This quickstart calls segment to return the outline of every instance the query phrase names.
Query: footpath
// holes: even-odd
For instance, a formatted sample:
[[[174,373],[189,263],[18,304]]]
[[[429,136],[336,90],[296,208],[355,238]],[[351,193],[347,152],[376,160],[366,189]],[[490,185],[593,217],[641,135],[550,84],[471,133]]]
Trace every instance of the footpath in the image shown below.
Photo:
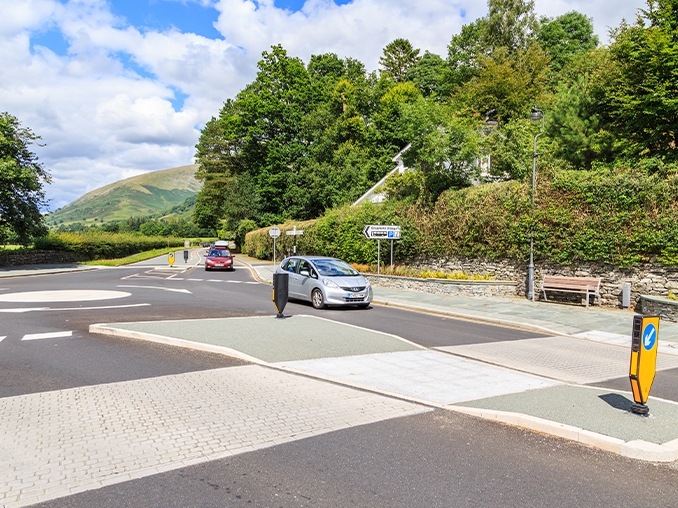
[[[532,302],[523,298],[493,298],[430,294],[421,292],[374,287],[374,304],[505,326],[516,327],[544,334],[544,338],[437,348],[419,354],[448,358],[447,362],[432,360],[400,364],[391,357],[390,376],[383,373],[383,365],[357,356],[364,353],[355,350],[353,358],[289,362],[285,366],[326,378],[412,400],[565,438],[625,456],[648,461],[674,462],[678,457],[678,403],[649,395],[650,416],[643,417],[629,411],[633,400],[628,379],[630,359],[631,329],[634,312],[596,307],[582,307],[542,302]],[[663,371],[678,368],[678,324],[660,321],[656,384]],[[271,283],[273,271],[272,263],[239,256],[261,282]],[[614,390],[592,385],[626,377],[627,390]]]
[[[648,461],[673,462],[678,459],[678,403],[650,396],[648,417],[629,412],[633,400],[629,388],[611,389],[603,384],[628,377],[630,357],[630,331],[634,312],[529,301],[521,298],[490,298],[438,295],[374,287],[374,304],[530,330],[544,336],[528,339],[426,349],[399,337],[332,321],[330,312],[326,318],[298,315],[282,320],[266,317],[102,324],[92,325],[89,331],[172,344],[231,355],[275,371],[299,374],[425,406],[455,411],[560,437],[628,457]],[[678,368],[678,324],[661,321],[659,329],[659,351],[656,377]],[[239,256],[235,259],[248,267],[259,281],[271,284],[273,264]],[[0,270],[0,277],[56,272],[60,267],[24,267],[20,270]]]

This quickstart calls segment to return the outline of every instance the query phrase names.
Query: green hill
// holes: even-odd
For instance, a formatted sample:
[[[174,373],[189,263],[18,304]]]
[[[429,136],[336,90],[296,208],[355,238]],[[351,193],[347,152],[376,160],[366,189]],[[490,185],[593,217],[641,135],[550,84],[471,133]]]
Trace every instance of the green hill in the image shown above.
[[[89,222],[106,223],[126,220],[133,216],[151,216],[180,205],[198,193],[202,184],[194,177],[198,165],[191,165],[151,172],[116,182],[90,192],[62,208],[48,215],[46,221],[49,227],[67,226],[77,222],[85,223]]]

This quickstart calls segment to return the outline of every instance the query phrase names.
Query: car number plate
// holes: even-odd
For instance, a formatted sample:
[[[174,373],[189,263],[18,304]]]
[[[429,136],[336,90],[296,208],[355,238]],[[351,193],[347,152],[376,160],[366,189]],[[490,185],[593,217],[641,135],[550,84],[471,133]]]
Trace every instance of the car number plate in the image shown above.
[[[224,264],[222,263],[216,263],[215,266],[224,266]]]

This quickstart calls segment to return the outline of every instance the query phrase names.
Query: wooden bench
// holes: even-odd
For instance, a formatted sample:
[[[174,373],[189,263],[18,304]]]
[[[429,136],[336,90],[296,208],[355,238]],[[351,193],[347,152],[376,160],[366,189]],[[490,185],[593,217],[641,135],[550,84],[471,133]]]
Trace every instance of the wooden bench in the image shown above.
[[[589,307],[589,296],[593,295],[595,304],[595,297],[598,297],[599,306],[601,305],[600,288],[601,282],[601,278],[582,277],[567,277],[546,275],[543,280],[541,290],[544,294],[544,298],[547,302],[546,291],[553,291],[586,294],[586,306]]]

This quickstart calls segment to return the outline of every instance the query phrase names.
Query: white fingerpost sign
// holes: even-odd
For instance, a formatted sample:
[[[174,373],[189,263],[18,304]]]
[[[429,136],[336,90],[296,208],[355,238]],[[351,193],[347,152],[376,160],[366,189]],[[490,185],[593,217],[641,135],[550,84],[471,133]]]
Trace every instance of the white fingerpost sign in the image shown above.
[[[392,225],[366,225],[363,230],[363,235],[368,239],[377,239],[378,243],[378,275],[380,272],[380,239],[391,240],[391,268],[393,271],[393,240],[397,240],[401,238],[401,230],[400,226]]]
[[[301,235],[305,232],[302,230],[297,230],[295,225],[291,231],[287,231],[285,235],[293,235],[294,237],[293,254],[296,255],[296,237],[297,235]]]
[[[274,226],[269,229],[269,234],[273,239],[274,244],[273,245],[273,262],[274,268],[275,270],[276,250],[276,240],[280,235],[281,231],[280,230],[277,226]]]

